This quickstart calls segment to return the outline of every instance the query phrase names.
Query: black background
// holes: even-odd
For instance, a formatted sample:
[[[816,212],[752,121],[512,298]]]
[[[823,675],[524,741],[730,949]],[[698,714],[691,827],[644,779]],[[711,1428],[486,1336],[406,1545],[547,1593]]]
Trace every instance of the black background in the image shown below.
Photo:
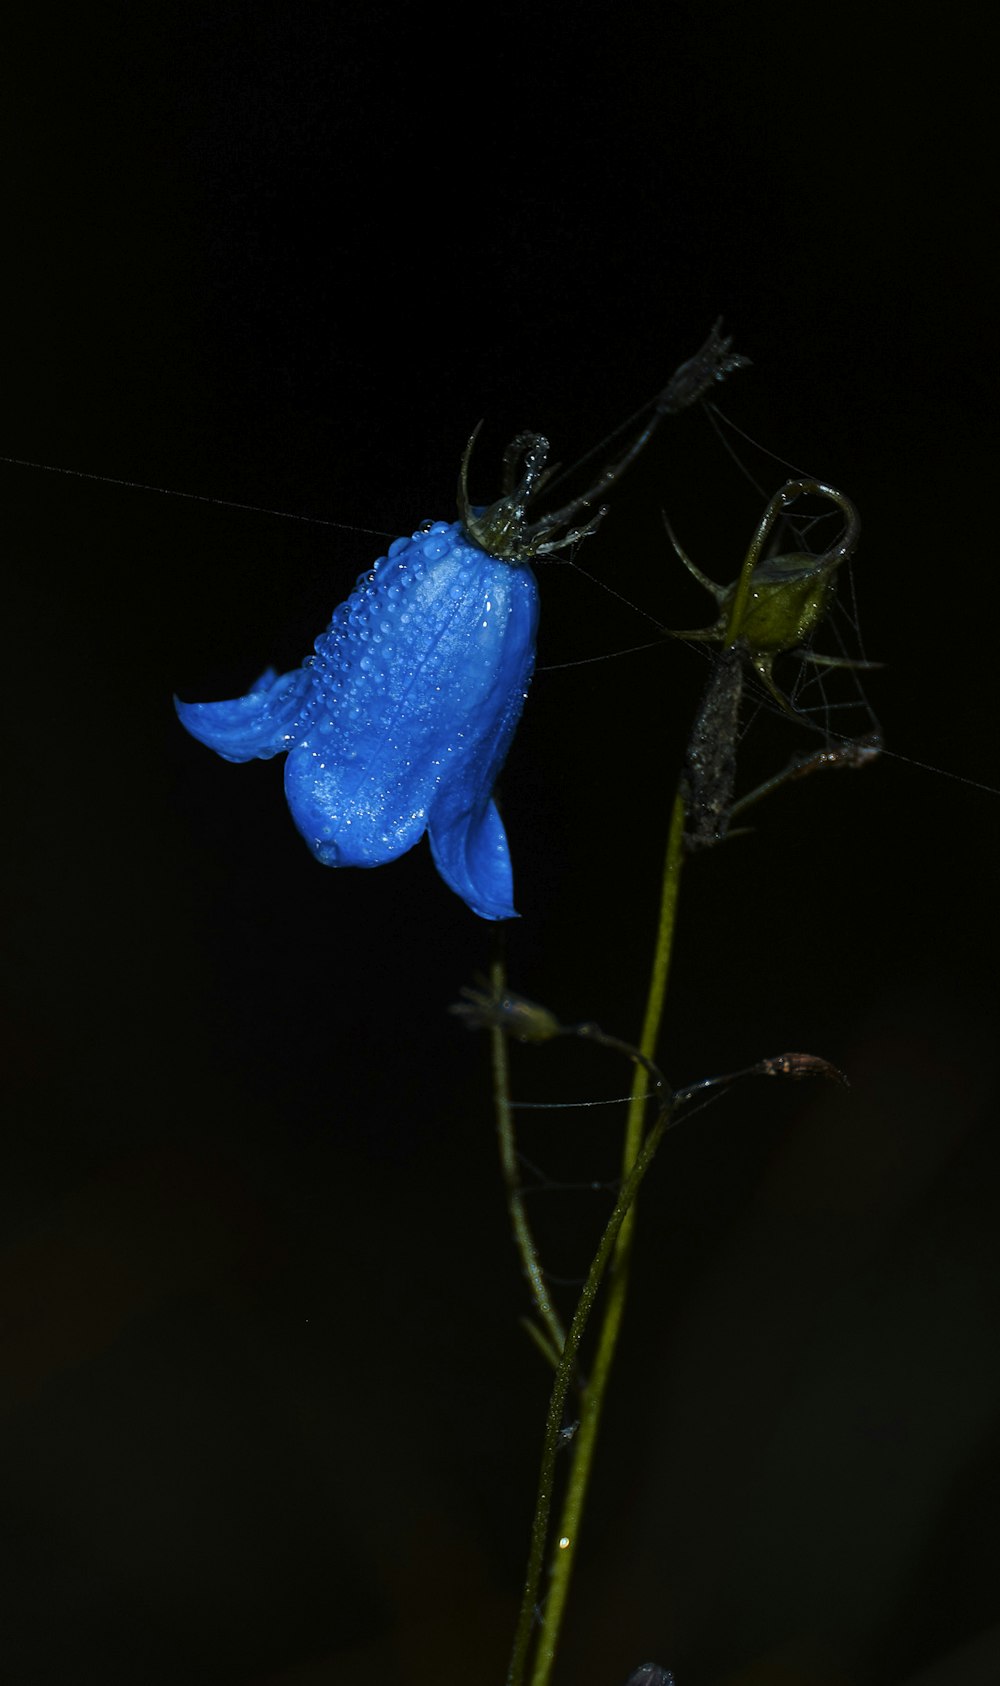
[[[687,869],[663,1061],[676,1082],[801,1047],[844,1065],[851,1092],[746,1086],[669,1143],[644,1196],[632,1303],[602,1443],[559,1680],[616,1686],[647,1656],[675,1669],[679,1686],[975,1686],[1000,1674],[995,953],[998,756],[995,725],[995,224],[984,42],[939,15],[722,5],[481,10],[149,5],[35,19],[7,51],[2,450],[10,457],[224,501],[196,501],[4,463],[7,864],[0,1347],[3,1677],[13,1683],[470,1684],[503,1680],[524,1555],[548,1382],[516,1319],[525,1305],[496,1173],[486,1049],[444,1010],[491,956],[494,933],[439,882],[425,846],[375,874],[322,872],[293,831],[274,764],[228,767],[183,734],[170,699],[237,695],[265,665],[294,666],[361,570],[424,517],[452,519],[458,458],[481,416],[475,488],[494,496],[499,449],[521,427],[542,429],[569,463],[654,393],[720,314],[754,364],[719,395],[724,412],[766,447],[847,490],[865,521],[856,579],[867,651],[887,664],[867,681],[891,751],[873,770],[796,785],[760,811],[755,833]],[[540,672],[501,784],[522,919],[506,933],[512,981],[559,1012],[634,1037],[641,1017],[667,811],[705,666],[685,645],[559,669],[649,639],[650,622],[569,568],[544,568]],[[588,571],[668,626],[709,618],[664,543],[662,507],[706,572],[732,578],[762,504],[697,412],[666,427],[579,558]],[[529,1114],[524,1146],[554,1177],[614,1177],[617,1112]],[[565,1046],[514,1053],[517,1093],[563,1100],[620,1094],[628,1080],[609,1054]],[[533,1208],[554,1274],[581,1274],[608,1196],[550,1191]],[[766,774],[802,745],[788,724],[764,720],[747,747]],[[769,493],[785,471],[746,448]]]

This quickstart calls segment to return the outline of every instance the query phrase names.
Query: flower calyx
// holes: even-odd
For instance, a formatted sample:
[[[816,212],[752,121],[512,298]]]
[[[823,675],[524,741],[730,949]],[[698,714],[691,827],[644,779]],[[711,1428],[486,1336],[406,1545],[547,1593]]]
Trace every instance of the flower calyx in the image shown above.
[[[504,451],[502,496],[486,508],[471,505],[468,492],[468,471],[472,450],[482,423],[474,430],[463,454],[458,483],[458,514],[468,538],[492,556],[515,566],[568,547],[594,532],[605,514],[605,506],[594,504],[620,477],[641,452],[665,416],[675,415],[704,400],[718,383],[750,361],[731,350],[731,337],[721,334],[721,320],[716,322],[700,350],[677,369],[667,384],[646,409],[648,419],[620,454],[607,463],[584,493],[555,509],[533,518],[529,508],[541,489],[553,480],[558,465],[546,467],[550,442],[541,433],[521,431]]]
[[[701,572],[683,550],[667,524],[672,545],[686,568],[715,598],[721,613],[712,627],[669,633],[673,637],[710,641],[742,651],[775,700],[786,710],[794,712],[774,681],[772,671],[775,657],[805,645],[828,613],[838,567],[853,554],[860,535],[860,521],[854,505],[844,494],[818,481],[801,479],[786,482],[768,504],[755,533],[737,580],[724,588]],[[844,527],[835,545],[817,556],[802,550],[767,557],[762,554],[775,525],[797,499],[808,494],[834,504],[844,517]],[[852,665],[835,658],[812,657],[825,665]]]

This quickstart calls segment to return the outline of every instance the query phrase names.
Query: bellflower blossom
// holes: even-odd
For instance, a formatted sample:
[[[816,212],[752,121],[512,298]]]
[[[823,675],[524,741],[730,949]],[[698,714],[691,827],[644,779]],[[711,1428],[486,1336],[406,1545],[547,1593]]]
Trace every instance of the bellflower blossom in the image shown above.
[[[242,698],[220,703],[176,703],[181,721],[194,736],[231,762],[286,753],[285,789],[294,822],[317,858],[325,865],[371,867],[406,853],[427,831],[436,864],[444,880],[484,919],[514,917],[510,852],[492,791],[521,712],[534,664],[539,595],[532,571],[489,554],[467,536],[461,523],[436,522],[395,543],[358,582],[300,668],[279,678],[272,669]]]
[[[461,466],[458,521],[426,523],[409,538],[399,538],[358,582],[300,668],[280,676],[269,668],[245,696],[222,702],[176,703],[180,720],[193,736],[233,763],[286,753],[285,791],[294,822],[320,863],[332,866],[376,867],[406,853],[426,832],[439,873],[471,910],[484,919],[514,918],[511,853],[492,792],[520,717],[534,666],[539,592],[528,561],[574,542],[594,529],[604,510],[571,525],[632,461],[662,417],[693,402],[742,359],[728,357],[729,344],[715,329],[700,354],[680,369],[656,401],[645,429],[583,496],[541,517],[529,519],[529,503],[549,477],[546,439],[524,432],[506,449],[502,498],[484,510],[471,506],[466,488],[471,439]]]

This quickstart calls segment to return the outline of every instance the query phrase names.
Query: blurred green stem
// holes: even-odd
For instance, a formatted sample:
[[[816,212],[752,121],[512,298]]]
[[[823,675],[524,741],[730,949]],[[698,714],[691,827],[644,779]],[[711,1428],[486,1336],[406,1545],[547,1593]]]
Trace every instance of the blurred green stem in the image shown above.
[[[494,1083],[494,1095],[501,1165],[512,1229],[517,1249],[536,1309],[543,1324],[548,1338],[531,1322],[527,1323],[529,1333],[552,1363],[556,1365],[565,1345],[565,1332],[547,1286],[528,1221],[522,1194],[510,1097],[509,1066],[507,1035],[497,1023],[491,1027],[491,1047]],[[492,964],[490,976],[492,989],[497,1000],[502,999],[506,988],[505,966],[499,956]]]
[[[535,1649],[531,1686],[548,1686],[554,1661],[571,1578],[603,1404],[624,1313],[635,1219],[634,1203],[636,1192],[672,1118],[667,1103],[643,1141],[647,1072],[638,1065],[633,1082],[623,1150],[623,1181],[618,1199],[591,1266],[562,1350],[548,1413],[528,1568],[507,1686],[523,1686],[534,1627],[547,1545],[556,1462],[562,1441],[563,1413],[567,1391],[576,1367],[579,1348],[605,1270],[609,1270],[609,1283],[590,1376],[582,1392],[579,1423],[572,1444],[571,1462]],[[674,938],[686,816],[684,798],[678,791],[671,815],[663,877],[656,944],[639,1051],[647,1060],[655,1060]]]

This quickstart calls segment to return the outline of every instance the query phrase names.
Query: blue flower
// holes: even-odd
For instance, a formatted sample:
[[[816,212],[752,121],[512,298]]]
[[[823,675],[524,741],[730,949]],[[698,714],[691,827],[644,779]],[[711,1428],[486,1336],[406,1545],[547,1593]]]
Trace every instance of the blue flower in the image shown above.
[[[374,867],[410,850],[427,831],[438,871],[476,914],[489,920],[514,917],[511,864],[506,834],[491,794],[523,707],[534,663],[538,608],[537,584],[529,567],[488,553],[468,536],[461,522],[436,522],[394,542],[339,608],[302,667],[280,677],[269,669],[247,695],[227,702],[176,704],[181,721],[191,734],[232,762],[287,752],[285,790],[294,821],[315,855],[325,865]]]

